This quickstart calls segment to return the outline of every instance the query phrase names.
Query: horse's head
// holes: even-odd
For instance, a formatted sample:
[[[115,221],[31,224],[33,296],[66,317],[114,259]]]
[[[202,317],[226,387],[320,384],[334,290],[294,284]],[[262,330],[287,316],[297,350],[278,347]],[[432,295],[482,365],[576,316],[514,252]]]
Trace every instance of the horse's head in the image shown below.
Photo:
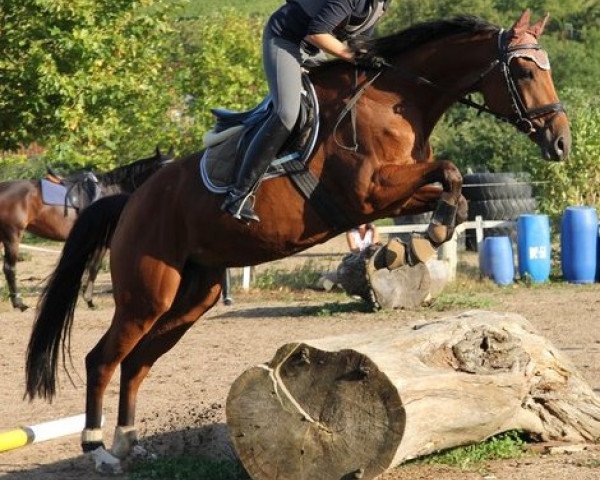
[[[534,24],[530,25],[530,14],[527,9],[509,31],[501,31],[498,37],[499,66],[482,81],[481,90],[490,109],[507,119],[539,145],[544,158],[548,160],[563,160],[568,156],[571,145],[571,137],[568,119],[559,100],[553,83],[548,56],[538,43],[538,39],[543,32],[548,16]]]

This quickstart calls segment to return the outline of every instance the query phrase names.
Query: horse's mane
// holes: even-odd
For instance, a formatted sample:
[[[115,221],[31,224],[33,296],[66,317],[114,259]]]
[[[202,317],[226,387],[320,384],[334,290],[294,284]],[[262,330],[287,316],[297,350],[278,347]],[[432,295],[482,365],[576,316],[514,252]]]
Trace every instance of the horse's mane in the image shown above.
[[[462,34],[472,34],[498,31],[499,27],[490,23],[484,19],[474,16],[462,15],[447,19],[437,20],[419,23],[399,32],[386,36],[368,40],[367,44],[370,50],[377,55],[386,56],[394,55],[417,48],[429,42],[445,38],[453,35]]]
[[[369,51],[375,55],[386,57],[392,56],[415,49],[427,43],[454,35],[461,34],[473,34],[499,31],[499,27],[479,17],[467,15],[459,15],[451,18],[418,23],[398,32],[382,37],[366,39],[363,44]],[[342,62],[344,60],[334,59],[322,64],[324,65]]]
[[[110,171],[97,174],[97,177],[100,183],[106,186],[112,186],[117,185],[129,191],[133,189],[132,185],[142,183],[143,180],[135,179],[146,172],[148,175],[154,170],[158,170],[164,161],[168,158],[157,152],[154,156],[136,161],[126,165],[118,167]]]

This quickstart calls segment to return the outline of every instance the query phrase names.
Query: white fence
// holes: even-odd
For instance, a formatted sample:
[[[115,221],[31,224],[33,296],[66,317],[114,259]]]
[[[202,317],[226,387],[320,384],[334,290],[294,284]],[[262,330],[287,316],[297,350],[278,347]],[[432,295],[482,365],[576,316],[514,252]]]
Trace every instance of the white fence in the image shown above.
[[[477,216],[475,220],[463,223],[456,227],[453,238],[441,246],[438,253],[439,258],[448,262],[450,269],[450,279],[454,280],[456,276],[456,270],[458,261],[457,248],[457,237],[467,229],[474,229],[476,233],[477,250],[479,250],[480,244],[483,240],[484,236],[484,230],[488,228],[506,228],[515,226],[515,221],[484,221],[481,216]],[[383,235],[403,233],[421,233],[426,231],[428,227],[427,223],[423,224],[399,225],[378,227],[378,231]],[[242,286],[244,290],[249,290],[251,285],[252,267],[244,267],[242,273]],[[51,253],[60,253],[60,251],[46,249],[38,247],[22,244],[21,248],[42,252]]]
[[[509,228],[515,226],[515,222],[502,220],[484,221],[481,216],[477,216],[474,221],[465,222],[457,226],[452,239],[441,246],[438,253],[439,258],[448,262],[450,269],[450,282],[456,278],[456,271],[458,262],[457,245],[458,236],[468,229],[475,229],[476,234],[477,250],[479,251],[480,245],[484,237],[484,230],[490,228]],[[379,234],[385,235],[403,233],[421,233],[426,231],[429,224],[399,225],[378,227]],[[244,267],[242,277],[242,286],[244,290],[248,290],[251,285],[252,267]]]

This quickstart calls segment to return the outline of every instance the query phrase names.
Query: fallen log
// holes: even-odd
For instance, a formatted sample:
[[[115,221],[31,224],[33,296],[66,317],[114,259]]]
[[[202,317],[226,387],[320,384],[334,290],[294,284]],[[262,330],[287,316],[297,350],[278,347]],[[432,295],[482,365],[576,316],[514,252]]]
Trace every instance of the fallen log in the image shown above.
[[[254,480],[371,479],[404,461],[451,447],[478,442],[501,432],[515,429],[526,431],[541,441],[594,442],[600,437],[600,400],[563,354],[535,332],[530,324],[520,315],[480,311],[472,311],[460,315],[413,326],[290,343],[280,347],[270,362],[250,368],[235,381],[229,393],[226,410],[230,436],[242,463]]]

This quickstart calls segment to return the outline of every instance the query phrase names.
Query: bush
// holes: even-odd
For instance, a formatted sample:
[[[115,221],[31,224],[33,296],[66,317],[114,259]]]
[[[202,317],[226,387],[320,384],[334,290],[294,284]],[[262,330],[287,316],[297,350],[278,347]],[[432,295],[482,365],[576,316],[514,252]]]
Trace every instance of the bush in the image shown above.
[[[556,220],[562,213],[567,206],[578,205],[594,206],[600,209],[600,192],[597,187],[600,183],[600,95],[591,95],[581,90],[568,90],[565,94],[567,108],[571,124],[573,143],[571,155],[566,162],[554,163],[537,160],[533,162],[531,171],[536,179],[541,182],[539,189],[541,209]]]

